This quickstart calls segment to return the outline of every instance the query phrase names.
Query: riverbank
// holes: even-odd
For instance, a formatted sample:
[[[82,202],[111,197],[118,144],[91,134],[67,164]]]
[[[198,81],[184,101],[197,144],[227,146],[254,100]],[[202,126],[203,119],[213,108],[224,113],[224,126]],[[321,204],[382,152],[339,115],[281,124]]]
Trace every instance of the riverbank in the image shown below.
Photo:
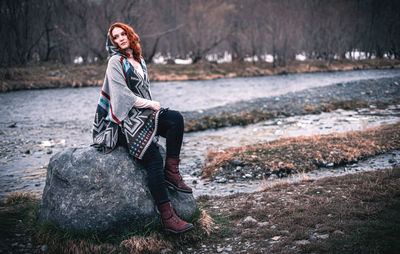
[[[389,152],[392,150],[400,150],[400,123],[385,125],[360,131],[353,131],[340,134],[336,133],[325,135],[317,135],[309,137],[284,138],[275,141],[225,149],[221,151],[209,151],[207,155],[206,162],[202,175],[208,179],[223,178],[235,181],[243,179],[267,179],[273,174],[277,177],[282,177],[296,173],[303,173],[313,171],[323,167],[333,168],[338,166],[351,164],[376,155]]]
[[[39,229],[36,224],[39,199],[28,195],[16,195],[0,205],[1,236],[4,240],[0,245],[1,253],[49,253],[53,251],[60,253],[202,253],[368,253],[376,252],[383,253],[397,253],[400,249],[398,239],[400,235],[399,229],[400,225],[400,167],[395,167],[379,171],[360,173],[337,177],[330,177],[317,180],[307,179],[297,183],[277,184],[273,186],[267,186],[261,191],[250,194],[238,194],[225,197],[202,196],[197,199],[198,206],[212,217],[200,217],[207,230],[197,230],[185,237],[164,236],[160,227],[154,227],[145,234],[137,235],[133,234],[117,241],[105,240],[93,235],[79,236],[68,234],[59,234],[55,231]],[[114,240],[121,236],[113,236]]]
[[[151,81],[171,81],[194,80],[206,80],[224,78],[261,76],[276,75],[294,73],[337,71],[379,69],[391,69],[400,68],[400,60],[396,59],[392,60],[388,59],[368,59],[366,60],[343,60],[330,62],[319,60],[293,61],[285,67],[274,67],[271,63],[261,62],[254,63],[244,62],[235,62],[218,64],[207,62],[201,62],[196,64],[186,65],[169,64],[163,65],[149,64],[148,68],[150,73],[150,77]],[[0,68],[0,92],[5,92],[21,90],[74,87],[102,86],[102,84],[106,67],[106,63],[99,63],[83,65],[78,64],[72,65],[64,65],[55,63],[33,64],[24,67]]]
[[[400,103],[400,76],[390,78],[384,78],[354,81],[343,83],[338,83],[323,87],[318,87],[295,92],[287,93],[279,96],[255,99],[248,101],[242,101],[228,104],[203,110],[183,112],[185,120],[185,131],[188,132],[239,125],[241,126],[271,119],[296,115],[314,114],[318,114],[322,112],[330,112],[337,109],[352,110],[369,107],[374,108],[385,108],[391,105],[396,105]]]

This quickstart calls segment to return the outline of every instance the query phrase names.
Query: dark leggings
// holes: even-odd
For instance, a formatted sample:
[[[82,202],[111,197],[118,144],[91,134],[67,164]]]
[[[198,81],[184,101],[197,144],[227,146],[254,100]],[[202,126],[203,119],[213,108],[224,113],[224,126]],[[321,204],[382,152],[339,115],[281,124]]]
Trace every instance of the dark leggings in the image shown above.
[[[153,197],[157,205],[164,203],[169,201],[167,188],[165,182],[164,176],[163,159],[156,144],[152,143],[148,148],[141,161],[141,162],[148,172],[148,186]],[[166,156],[172,158],[179,158],[183,138],[184,124],[182,115],[178,111],[168,110],[162,113],[159,117],[157,134],[165,138],[166,138]],[[126,146],[126,140],[121,132],[118,137],[124,137],[118,141],[120,145]]]

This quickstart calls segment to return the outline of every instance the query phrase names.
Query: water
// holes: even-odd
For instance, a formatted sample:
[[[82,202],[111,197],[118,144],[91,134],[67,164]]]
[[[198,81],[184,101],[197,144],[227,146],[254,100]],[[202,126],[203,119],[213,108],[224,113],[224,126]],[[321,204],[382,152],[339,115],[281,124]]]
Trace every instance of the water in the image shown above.
[[[276,76],[224,79],[201,81],[159,82],[152,83],[152,92],[154,100],[160,101],[162,106],[181,111],[189,111],[209,108],[222,105],[227,103],[263,97],[270,97],[314,87],[325,86],[330,84],[357,80],[399,76],[400,68],[391,70],[375,70],[297,74]],[[21,91],[0,94],[0,109],[3,113],[0,117],[0,124],[9,124],[16,122],[23,126],[42,125],[46,126],[55,124],[68,125],[70,121],[78,125],[90,128],[92,123],[101,87],[88,87],[86,88],[74,88]]]
[[[12,92],[0,95],[0,109],[3,113],[0,117],[0,197],[12,191],[33,191],[39,193],[43,190],[47,164],[53,154],[68,147],[86,146],[91,143],[91,127],[100,87],[91,88],[57,89]],[[400,70],[372,70],[360,71],[303,74],[263,77],[224,79],[209,81],[174,82],[158,82],[152,84],[153,97],[164,106],[183,111],[204,109],[237,101],[278,95],[308,88],[355,80],[399,76]],[[194,174],[200,170],[208,149],[222,149],[227,147],[267,141],[283,137],[347,131],[399,121],[397,109],[392,109],[396,112],[381,116],[359,112],[337,112],[311,116],[305,116],[273,120],[245,127],[235,127],[185,134],[182,158],[182,167],[185,179],[190,182],[196,179],[201,182]],[[213,191],[196,184],[195,195],[204,194]],[[233,186],[231,190],[237,190]],[[240,188],[244,189],[243,183]]]

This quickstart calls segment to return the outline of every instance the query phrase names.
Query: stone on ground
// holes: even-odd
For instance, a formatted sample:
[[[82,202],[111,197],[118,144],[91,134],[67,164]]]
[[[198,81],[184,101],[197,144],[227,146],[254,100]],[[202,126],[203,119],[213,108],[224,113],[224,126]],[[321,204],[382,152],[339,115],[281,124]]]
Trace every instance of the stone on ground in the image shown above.
[[[45,187],[39,212],[39,222],[50,222],[58,224],[62,229],[71,230],[106,231],[111,230],[122,230],[137,225],[142,225],[151,221],[160,219],[155,204],[147,186],[147,172],[138,161],[128,154],[125,148],[119,147],[109,154],[104,154],[91,147],[84,148],[70,148],[53,156],[50,160],[48,168]],[[196,205],[195,200],[192,194],[170,191],[169,197],[178,214],[182,217],[187,219],[195,213]],[[164,156],[166,150],[159,148]]]

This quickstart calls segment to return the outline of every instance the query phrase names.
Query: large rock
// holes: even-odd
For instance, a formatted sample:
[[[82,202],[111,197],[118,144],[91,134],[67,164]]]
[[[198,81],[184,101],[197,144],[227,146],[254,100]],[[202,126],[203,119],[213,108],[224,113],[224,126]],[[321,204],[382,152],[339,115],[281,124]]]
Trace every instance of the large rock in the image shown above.
[[[50,160],[47,173],[46,183],[39,212],[39,223],[48,221],[58,224],[62,229],[73,230],[105,231],[112,230],[122,230],[127,227],[143,224],[159,218],[154,201],[147,186],[147,173],[140,163],[133,159],[123,147],[119,147],[109,154],[104,154],[91,147],[85,148],[71,148],[54,155]],[[188,218],[195,212],[196,205],[193,195],[184,193],[170,191],[169,196],[174,207],[182,218]],[[161,148],[163,155],[165,150]]]

